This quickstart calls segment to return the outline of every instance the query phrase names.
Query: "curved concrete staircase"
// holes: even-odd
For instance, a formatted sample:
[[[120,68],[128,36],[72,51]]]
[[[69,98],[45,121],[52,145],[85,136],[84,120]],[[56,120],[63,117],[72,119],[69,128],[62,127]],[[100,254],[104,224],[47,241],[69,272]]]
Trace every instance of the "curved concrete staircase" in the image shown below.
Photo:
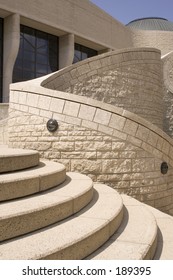
[[[92,180],[87,176],[72,172],[66,173],[65,168],[62,164],[48,161],[39,161],[39,157],[37,151],[32,151],[9,149],[4,147],[0,149],[0,173],[0,260],[11,259],[96,259],[150,259],[154,258],[158,259],[162,258],[169,259],[173,257],[173,240],[171,232],[173,228],[173,218],[141,203],[125,195],[118,194],[114,189],[102,184],[93,184]],[[163,220],[167,222],[168,228],[164,233]]]

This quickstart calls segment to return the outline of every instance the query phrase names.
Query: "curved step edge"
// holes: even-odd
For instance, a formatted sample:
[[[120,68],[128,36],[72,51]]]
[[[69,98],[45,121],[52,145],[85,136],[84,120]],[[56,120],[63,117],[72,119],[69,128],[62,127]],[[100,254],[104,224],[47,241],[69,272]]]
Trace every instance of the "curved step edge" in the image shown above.
[[[32,196],[24,199],[20,199],[13,201],[5,203],[0,204],[0,241],[2,241],[25,234],[45,227],[49,225],[53,224],[66,218],[72,215],[80,210],[84,207],[91,201],[93,194],[93,183],[91,179],[87,176],[75,173],[68,173],[66,181],[62,184],[50,191],[46,191],[45,193]]]
[[[14,149],[6,147],[1,147],[0,145],[0,174],[6,172],[10,172],[24,169],[33,167],[38,165],[39,163],[39,155],[38,151],[30,150],[18,149]]]
[[[93,187],[95,188],[93,201],[81,211],[70,218],[56,224],[55,225],[22,237],[1,244],[0,259],[44,259],[51,260],[55,259],[62,260],[68,260],[82,259],[93,252],[109,239],[112,234],[120,225],[123,215],[123,204],[120,195],[114,190],[107,186],[98,184]]]
[[[105,244],[92,254],[85,259],[92,260],[104,260],[108,259],[113,260],[131,260],[152,259],[155,253],[157,245],[157,237],[158,229],[156,221],[154,215],[148,210],[144,204],[126,195],[122,195],[124,206],[125,204],[124,217],[123,221],[118,230]]]
[[[1,174],[0,179],[0,202],[13,199],[27,196],[36,193],[41,192],[56,186],[60,184],[65,180],[66,176],[66,171],[65,166],[59,163],[43,160],[42,160],[37,167],[32,168],[25,170],[20,171],[6,174]]]

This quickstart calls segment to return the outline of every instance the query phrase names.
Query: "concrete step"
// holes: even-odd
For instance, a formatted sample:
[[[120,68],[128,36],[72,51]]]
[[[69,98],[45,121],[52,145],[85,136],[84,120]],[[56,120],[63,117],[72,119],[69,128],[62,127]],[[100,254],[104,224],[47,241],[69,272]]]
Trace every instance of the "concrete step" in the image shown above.
[[[57,222],[79,211],[91,201],[93,194],[93,183],[91,179],[87,176],[76,173],[68,173],[65,182],[57,187],[45,192],[41,194],[34,195],[23,199],[18,199],[13,201],[2,203],[0,205],[0,241],[2,241],[14,237],[22,235],[47,226]]]
[[[49,161],[42,160],[38,166],[15,172],[2,174],[0,176],[0,201],[4,201],[16,198],[22,197],[49,189],[56,186],[60,184],[65,180],[66,176],[66,170],[63,164]]]
[[[0,173],[9,172],[20,170],[36,166],[39,164],[39,153],[36,151],[31,150],[15,149],[8,148],[5,146],[0,146]]]
[[[173,217],[158,210],[149,206],[146,206],[149,210],[150,211],[152,212],[156,219],[158,227],[158,240],[156,252],[154,256],[154,259],[157,260],[173,260]]]
[[[155,253],[157,245],[157,232],[158,230],[156,220],[152,212],[147,209],[145,205],[134,199],[125,195],[122,195],[124,205],[125,209],[123,222],[115,234],[105,244],[92,254],[86,258],[91,260],[131,260],[152,259]]]
[[[114,190],[107,186],[100,184],[96,184],[94,187],[94,193],[93,200],[82,210],[73,216],[53,225],[34,232],[31,234],[24,235],[20,238],[13,239],[1,243],[0,256],[0,260],[9,259],[56,259],[63,260],[71,259],[73,260],[78,259],[82,259],[93,252],[109,239],[112,234],[116,231],[121,223],[123,216],[123,204],[121,196]]]

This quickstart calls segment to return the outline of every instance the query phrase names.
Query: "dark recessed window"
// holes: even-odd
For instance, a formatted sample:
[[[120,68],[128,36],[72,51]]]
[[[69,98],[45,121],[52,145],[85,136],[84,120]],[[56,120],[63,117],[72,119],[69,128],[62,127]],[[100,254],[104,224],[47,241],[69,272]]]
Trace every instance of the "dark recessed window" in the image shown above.
[[[90,57],[96,56],[98,54],[97,51],[87,47],[83,46],[79,44],[75,44],[75,51],[73,63],[77,63],[77,62],[81,61]]]
[[[3,74],[3,20],[4,19],[0,18],[0,102],[2,102],[2,90]]]
[[[58,52],[59,54],[58,47],[59,43],[58,42],[58,37],[32,28],[21,25],[20,40],[20,45],[18,55],[15,64],[13,72],[13,82],[18,82],[28,80],[39,77],[54,72],[58,70]]]

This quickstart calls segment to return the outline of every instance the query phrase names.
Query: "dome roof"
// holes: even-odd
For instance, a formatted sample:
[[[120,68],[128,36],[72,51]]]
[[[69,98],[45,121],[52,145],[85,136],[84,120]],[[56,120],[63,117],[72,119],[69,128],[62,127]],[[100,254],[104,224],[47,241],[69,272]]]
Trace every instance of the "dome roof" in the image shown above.
[[[131,28],[143,30],[154,30],[169,31],[173,31],[173,22],[171,22],[164,18],[154,17],[149,17],[147,18],[143,18],[134,20],[130,22],[125,26],[127,26]]]

